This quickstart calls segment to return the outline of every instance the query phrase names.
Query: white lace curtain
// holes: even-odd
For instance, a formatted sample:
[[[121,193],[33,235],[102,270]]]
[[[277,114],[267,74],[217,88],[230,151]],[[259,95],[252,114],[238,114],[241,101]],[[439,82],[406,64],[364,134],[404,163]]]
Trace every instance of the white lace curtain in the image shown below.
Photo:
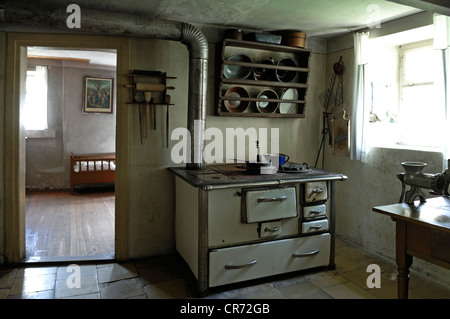
[[[365,130],[365,119],[369,118],[367,113],[368,105],[367,100],[368,98],[366,90],[365,76],[365,68],[368,62],[368,54],[367,50],[369,37],[369,31],[355,33],[354,36],[355,69],[353,93],[353,108],[351,124],[351,141],[350,158],[353,160],[357,160],[364,161],[366,155]]]
[[[443,169],[447,169],[447,160],[450,159],[450,87],[449,79],[450,63],[450,17],[436,14],[433,16],[434,30],[434,34],[433,45],[434,49],[441,50],[442,52],[442,68],[443,90],[442,98],[444,99],[445,111],[445,120],[443,153]]]

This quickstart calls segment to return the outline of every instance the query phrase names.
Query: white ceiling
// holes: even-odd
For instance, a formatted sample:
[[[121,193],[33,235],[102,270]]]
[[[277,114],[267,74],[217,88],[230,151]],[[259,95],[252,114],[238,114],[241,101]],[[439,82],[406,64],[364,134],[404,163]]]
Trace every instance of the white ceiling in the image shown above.
[[[235,28],[266,31],[290,29],[303,31],[309,36],[329,36],[338,33],[347,32],[366,27],[372,21],[386,22],[416,13],[424,10],[447,9],[449,0],[303,0],[126,0],[76,0],[81,9],[81,20],[83,7],[105,11],[112,11],[138,13],[169,20],[182,21],[200,25],[209,25],[224,28]],[[58,7],[64,7],[73,2],[73,0],[47,0],[39,2],[51,4]],[[440,2],[446,4],[440,5],[433,5],[428,2]]]
[[[198,25],[203,28],[209,26],[221,29],[239,28],[244,30],[261,31],[286,30],[299,30],[305,32],[308,37],[319,37],[328,38],[372,26],[376,24],[381,27],[383,23],[425,11],[439,12],[446,14],[449,10],[449,0],[300,0],[126,0],[76,0],[81,9],[81,22],[83,14],[83,8],[96,9],[96,10],[138,13],[169,20],[183,21]],[[46,0],[40,2],[58,7],[67,7],[74,0]]]
[[[330,36],[337,33],[348,32],[355,29],[367,27],[369,23],[375,20],[382,22],[406,16],[421,11],[414,8],[382,0],[264,0],[232,0],[224,1],[216,0],[212,1],[198,0],[191,1],[175,0],[162,1],[158,11],[162,18],[189,19],[199,23],[266,31],[291,29],[303,31],[309,36]],[[197,12],[190,15],[186,12]]]

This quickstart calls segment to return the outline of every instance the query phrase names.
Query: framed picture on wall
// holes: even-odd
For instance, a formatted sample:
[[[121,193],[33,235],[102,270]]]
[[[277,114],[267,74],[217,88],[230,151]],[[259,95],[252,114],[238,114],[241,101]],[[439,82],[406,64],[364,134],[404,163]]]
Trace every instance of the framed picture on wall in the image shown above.
[[[113,113],[113,78],[104,78],[98,77],[84,76],[83,93],[83,112],[88,113]]]

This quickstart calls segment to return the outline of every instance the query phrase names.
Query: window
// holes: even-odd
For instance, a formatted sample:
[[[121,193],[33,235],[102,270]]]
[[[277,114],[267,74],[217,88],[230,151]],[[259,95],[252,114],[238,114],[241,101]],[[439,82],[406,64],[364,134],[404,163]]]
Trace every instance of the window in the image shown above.
[[[26,80],[26,93],[22,116],[23,125],[26,130],[44,130],[48,128],[47,119],[47,66],[36,66],[35,70],[28,70]]]
[[[371,122],[368,129],[368,145],[373,146],[417,148],[441,148],[443,134],[439,131],[443,128],[444,112],[444,106],[441,102],[441,95],[437,91],[442,88],[439,77],[442,71],[440,51],[432,49],[432,40],[426,40],[407,44],[397,45],[373,46],[372,51],[372,56],[368,64],[369,68],[370,100]]]
[[[414,43],[415,44],[405,45],[400,47],[400,58],[399,123],[400,125],[399,144],[437,147],[441,146],[440,133],[437,137],[437,129],[443,126],[444,112],[444,106],[439,102],[440,96],[437,91],[437,81],[439,72],[440,52],[432,49],[432,44]]]

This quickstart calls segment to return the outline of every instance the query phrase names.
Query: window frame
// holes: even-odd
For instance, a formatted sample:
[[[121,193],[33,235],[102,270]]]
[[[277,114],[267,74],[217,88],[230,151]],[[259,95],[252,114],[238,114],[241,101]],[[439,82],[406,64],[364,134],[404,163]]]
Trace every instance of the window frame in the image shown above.
[[[401,123],[397,120],[393,121],[368,123],[366,133],[368,147],[376,147],[400,149],[420,150],[425,151],[441,151],[441,146],[439,143],[426,145],[419,143],[412,143],[406,139],[402,139]],[[397,81],[396,85],[397,95],[395,100],[397,100],[390,110],[394,111],[397,110],[398,114],[406,107],[403,102],[405,92],[402,90],[406,87],[429,85],[435,86],[436,82],[421,82],[405,83],[404,74],[404,58],[405,52],[410,52],[416,50],[420,50],[427,47],[433,50],[433,40],[430,38],[425,40],[411,41],[401,44],[392,44],[388,46],[392,48],[397,48],[397,67],[395,72],[397,72]],[[372,76],[366,83],[370,83],[376,77]],[[375,115],[377,111],[375,105],[374,110]],[[370,110],[372,111],[371,105]]]

